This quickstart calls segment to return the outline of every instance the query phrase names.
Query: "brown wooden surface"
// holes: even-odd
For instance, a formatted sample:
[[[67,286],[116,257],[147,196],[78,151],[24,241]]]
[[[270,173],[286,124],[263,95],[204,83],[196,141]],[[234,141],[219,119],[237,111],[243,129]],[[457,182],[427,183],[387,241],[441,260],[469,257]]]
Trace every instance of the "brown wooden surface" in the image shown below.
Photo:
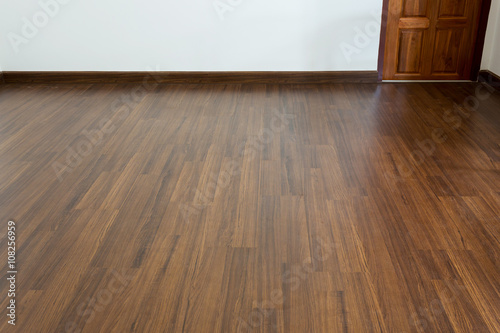
[[[500,332],[500,228],[500,95],[489,95],[475,84],[195,85],[158,85],[138,95],[137,85],[11,85],[0,85],[0,258],[2,272],[0,282],[0,332],[64,332],[71,325],[86,332],[426,332]],[[7,325],[6,224],[10,218],[16,222],[18,233],[17,325]],[[60,182],[51,165],[66,162],[67,147],[77,149],[86,138],[81,131],[93,131],[106,119],[112,120],[102,138]],[[453,107],[478,92],[482,99],[476,112]],[[442,129],[448,140],[434,145],[428,143],[436,129]],[[275,111],[288,113],[286,127],[274,119]],[[196,209],[187,219],[183,218],[184,205]]]
[[[483,71],[480,71],[478,75],[479,75],[478,80],[479,82],[483,82],[496,89],[496,90],[500,90],[500,75],[498,75],[490,71],[486,70],[481,70]]]
[[[474,51],[474,57],[471,72],[471,80],[476,81],[478,77],[479,72],[481,68],[481,64],[482,60],[485,41],[486,33],[487,28],[489,20],[489,15],[491,7],[491,0],[483,0],[480,17],[477,36],[476,45]],[[494,24],[494,19],[491,24]]]
[[[387,28],[389,9],[389,0],[383,0],[382,11],[381,23],[380,40],[378,56],[377,65],[377,69],[378,77],[377,75],[378,82],[383,81],[383,71],[385,55]]]
[[[490,4],[489,0],[443,0],[439,1],[427,0],[386,0],[387,13],[384,18],[385,33],[383,37],[385,50],[380,54],[384,56],[383,71],[383,80],[432,80],[436,79],[459,80],[475,80],[483,48],[487,14]]]
[[[180,84],[199,84],[203,83],[218,84],[240,84],[251,83],[274,84],[337,83],[376,83],[378,74],[374,71],[328,71],[306,72],[166,72],[160,71],[158,72],[152,72],[155,81],[163,83]],[[86,84],[93,83],[142,83],[145,76],[150,75],[148,72],[33,72],[5,71],[4,76],[6,83],[73,83],[82,83]]]

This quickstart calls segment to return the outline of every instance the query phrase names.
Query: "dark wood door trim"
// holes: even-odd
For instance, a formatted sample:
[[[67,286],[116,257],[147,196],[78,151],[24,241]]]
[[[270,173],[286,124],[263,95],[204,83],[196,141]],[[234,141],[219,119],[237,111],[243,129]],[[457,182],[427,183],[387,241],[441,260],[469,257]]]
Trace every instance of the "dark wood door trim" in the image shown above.
[[[471,69],[471,74],[470,76],[473,81],[477,80],[479,71],[480,69],[483,52],[487,27],[489,14],[491,6],[491,0],[482,0],[481,11],[475,46],[473,61]],[[383,81],[383,67],[385,54],[385,50],[387,30],[387,22],[389,6],[389,0],[383,0],[383,4],[381,26],[381,30],[379,50],[378,66],[377,70],[378,74],[378,81]]]
[[[478,74],[480,70],[485,41],[486,32],[491,5],[491,0],[483,0],[480,17],[474,55],[471,71],[471,80],[476,81],[478,78]]]
[[[378,74],[378,81],[382,81],[383,79],[383,69],[385,53],[387,23],[389,3],[389,0],[383,0],[382,16],[381,23],[381,30],[379,50],[378,66],[377,70]]]

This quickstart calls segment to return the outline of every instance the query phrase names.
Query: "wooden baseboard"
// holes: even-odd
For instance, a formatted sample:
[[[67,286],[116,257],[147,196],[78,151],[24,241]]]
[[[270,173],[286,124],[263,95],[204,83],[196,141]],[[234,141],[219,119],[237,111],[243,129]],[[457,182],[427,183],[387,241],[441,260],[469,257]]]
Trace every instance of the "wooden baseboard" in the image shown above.
[[[478,81],[484,83],[485,83],[496,89],[500,91],[500,76],[488,70],[481,70],[479,73]]]
[[[6,71],[4,75],[5,82],[9,84],[15,83],[32,84],[38,83],[53,84],[69,83],[73,84],[80,83],[141,83],[147,80],[154,80],[160,83],[171,84],[244,84],[248,83],[273,84],[341,83],[377,83],[377,71],[345,71],[291,72],[18,72]]]

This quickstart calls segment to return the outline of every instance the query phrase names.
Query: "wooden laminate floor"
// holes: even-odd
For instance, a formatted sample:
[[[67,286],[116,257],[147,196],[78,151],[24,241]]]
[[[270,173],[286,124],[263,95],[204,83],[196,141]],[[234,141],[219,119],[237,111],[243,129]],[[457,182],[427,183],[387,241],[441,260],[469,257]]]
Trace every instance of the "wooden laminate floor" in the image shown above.
[[[500,96],[476,84],[229,85],[141,85],[0,85],[0,268],[0,332],[496,332],[500,332]],[[17,234],[16,326],[7,324],[7,221],[14,220]]]

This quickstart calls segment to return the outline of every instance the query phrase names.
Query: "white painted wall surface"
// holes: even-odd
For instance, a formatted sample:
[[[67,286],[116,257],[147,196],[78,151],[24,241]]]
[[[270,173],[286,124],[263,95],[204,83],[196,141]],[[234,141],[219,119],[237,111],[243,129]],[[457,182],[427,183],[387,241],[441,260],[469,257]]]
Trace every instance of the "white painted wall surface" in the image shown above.
[[[488,26],[486,35],[485,44],[481,68],[484,69],[489,70],[498,75],[500,75],[500,0],[492,0],[492,5],[490,13]]]
[[[299,71],[342,70],[376,70],[378,54],[382,0],[207,0],[148,0],[144,1],[132,0],[0,0],[0,63],[5,71],[143,71],[149,67],[164,71]]]

